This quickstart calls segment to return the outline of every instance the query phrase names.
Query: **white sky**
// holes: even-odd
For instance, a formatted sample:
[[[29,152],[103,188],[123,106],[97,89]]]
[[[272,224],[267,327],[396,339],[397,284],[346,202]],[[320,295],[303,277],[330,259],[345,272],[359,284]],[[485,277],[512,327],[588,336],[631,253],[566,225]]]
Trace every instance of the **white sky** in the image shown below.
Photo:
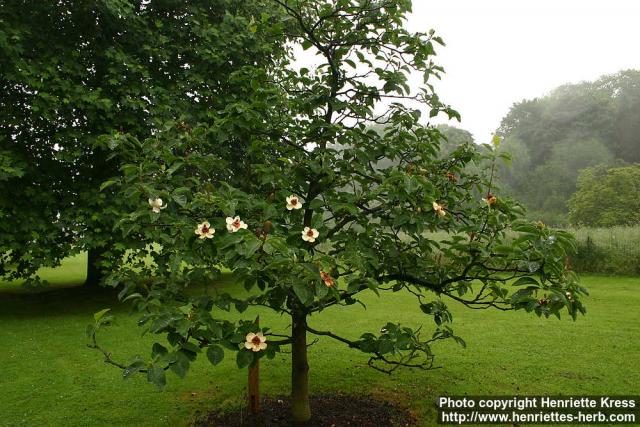
[[[426,31],[433,27],[448,46],[439,48],[436,62],[445,67],[446,73],[436,89],[442,100],[450,104],[462,114],[462,123],[450,123],[471,131],[478,142],[489,142],[490,136],[514,102],[541,96],[562,84],[596,79],[600,76],[631,68],[640,69],[640,0],[413,0],[414,11],[407,24],[411,31]]]

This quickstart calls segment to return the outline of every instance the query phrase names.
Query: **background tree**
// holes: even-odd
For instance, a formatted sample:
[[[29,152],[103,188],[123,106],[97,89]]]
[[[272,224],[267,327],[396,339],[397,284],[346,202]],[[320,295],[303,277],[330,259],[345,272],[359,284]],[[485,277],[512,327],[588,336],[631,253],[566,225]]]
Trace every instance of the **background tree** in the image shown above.
[[[566,202],[575,191],[578,174],[582,169],[600,164],[612,166],[619,161],[636,163],[640,147],[638,115],[640,111],[640,71],[628,70],[603,77],[596,81],[564,86],[558,88],[545,97],[523,101],[514,105],[499,127],[498,134],[506,138],[501,149],[511,153],[515,163],[512,170],[500,169],[500,178],[510,194],[521,200],[530,212],[530,216],[557,224],[566,223],[568,210]]]
[[[440,146],[439,157],[447,157],[457,149],[465,145],[471,145],[475,143],[472,135],[469,131],[451,125],[441,124],[436,127],[443,137]]]
[[[114,210],[118,202],[110,191],[99,192],[100,184],[119,172],[119,162],[107,159],[108,152],[96,145],[98,136],[122,131],[143,139],[151,135],[166,120],[178,120],[185,128],[216,119],[216,113],[244,96],[232,82],[234,74],[241,73],[245,65],[268,64],[276,60],[282,51],[281,42],[272,38],[270,28],[254,23],[270,19],[264,1],[200,0],[178,2],[169,0],[137,1],[101,0],[97,1],[69,0],[56,2],[11,1],[0,6],[0,152],[22,165],[20,173],[0,180],[0,214],[13,220],[0,222],[0,251],[13,268],[0,271],[7,278],[32,278],[39,266],[56,266],[63,257],[83,251],[89,252],[87,283],[94,284],[100,280],[98,261],[115,246],[111,233]],[[238,171],[244,171],[250,164],[243,152],[231,147],[218,146],[220,156],[235,164]],[[242,139],[242,128],[226,129]]]
[[[512,171],[508,174],[500,172],[501,182],[508,182],[512,185],[504,185],[507,193],[522,200],[528,206],[528,213],[531,218],[536,218],[552,224],[566,224],[567,200],[576,190],[577,177],[583,169],[598,165],[612,166],[615,162],[609,150],[598,140],[577,140],[570,138],[559,142],[553,147],[549,160],[536,167],[526,170],[529,160],[524,147],[515,144],[509,139],[502,150],[510,153],[515,163],[509,168],[504,168]]]
[[[569,219],[572,224],[596,227],[608,227],[618,225],[636,225],[640,223],[640,164],[608,169],[604,167],[589,168],[582,171],[578,180],[578,190],[571,198],[569,202]]]
[[[454,334],[446,300],[473,308],[522,309],[546,316],[567,312],[573,317],[584,311],[575,275],[565,270],[565,254],[574,244],[569,234],[518,220],[521,210],[512,202],[495,194],[491,174],[471,174],[464,167],[480,157],[477,151],[462,145],[445,158],[438,159],[439,130],[419,124],[421,106],[427,106],[433,116],[443,113],[456,118],[457,113],[441,103],[428,82],[442,71],[432,60],[440,40],[434,33],[410,33],[402,27],[412,3],[404,0],[364,1],[274,1],[293,25],[282,25],[291,41],[316,54],[320,62],[315,68],[277,67],[266,73],[257,67],[235,83],[253,87],[242,107],[256,117],[250,140],[239,142],[262,154],[240,188],[219,177],[233,172],[215,148],[201,142],[213,134],[226,146],[227,129],[244,125],[229,107],[211,124],[184,131],[173,125],[143,141],[124,134],[108,142],[124,164],[122,178],[112,185],[130,211],[123,211],[116,226],[139,243],[119,263],[109,282],[126,284],[124,293],[142,313],[140,324],[150,333],[166,334],[168,343],[154,343],[150,358],[139,357],[129,364],[117,362],[96,342],[96,331],[112,319],[102,311],[88,330],[91,346],[103,351],[107,362],[123,368],[125,377],[143,371],[151,382],[164,385],[166,369],[183,376],[196,355],[204,351],[214,365],[230,350],[242,369],[264,356],[272,357],[284,346],[291,346],[292,414],[295,423],[310,419],[307,334],[330,338],[369,355],[369,365],[387,372],[402,366],[429,369],[434,362],[433,343],[446,339],[464,342]],[[360,331],[345,338],[323,328],[321,312],[355,304],[363,292],[410,292],[435,325],[431,332],[389,322],[376,331]],[[234,308],[241,313],[249,306],[264,306],[291,318],[290,330],[259,329],[251,320],[230,321],[222,312]],[[211,294],[189,293],[189,284],[215,281],[226,268],[250,293],[245,297],[214,290]],[[412,71],[424,75],[424,86],[413,92],[406,81]],[[146,202],[159,197],[170,202],[157,213]],[[451,237],[439,242],[430,237],[435,230],[450,233]],[[386,125],[382,134],[369,127],[377,122]],[[383,158],[392,162],[385,168],[374,167]],[[482,191],[485,201],[473,195]]]

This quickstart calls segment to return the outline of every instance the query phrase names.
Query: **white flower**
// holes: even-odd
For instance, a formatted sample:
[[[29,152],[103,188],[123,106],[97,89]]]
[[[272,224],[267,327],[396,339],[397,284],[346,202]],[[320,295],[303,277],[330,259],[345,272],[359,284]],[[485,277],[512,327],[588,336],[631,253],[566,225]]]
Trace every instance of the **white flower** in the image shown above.
[[[302,239],[307,242],[313,243],[318,236],[319,236],[319,232],[315,229],[307,227],[306,226],[302,232]]]
[[[441,217],[443,217],[446,215],[446,211],[445,211],[443,206],[434,201],[432,204],[433,209],[436,214]]]
[[[167,207],[167,204],[163,205],[163,202],[161,198],[150,198],[149,197],[148,202],[151,207],[153,212],[157,213],[161,213],[159,212]]]
[[[256,352],[267,349],[266,337],[260,332],[256,333],[258,334],[252,333],[248,333],[246,336],[245,348],[254,351],[252,352]]]
[[[286,206],[287,210],[299,209],[303,207],[302,206],[303,202],[299,200],[298,196],[293,195],[289,195],[291,196],[286,197]]]
[[[226,218],[226,226],[228,231],[231,232],[236,232],[240,230],[241,229],[247,229],[247,224],[242,221],[241,221],[239,216],[237,216],[233,218],[229,217]]]
[[[205,239],[209,238],[209,239],[213,238],[215,233],[215,229],[211,227],[209,222],[205,221],[202,223],[197,225],[197,227],[195,230],[195,234],[199,236],[200,239]]]

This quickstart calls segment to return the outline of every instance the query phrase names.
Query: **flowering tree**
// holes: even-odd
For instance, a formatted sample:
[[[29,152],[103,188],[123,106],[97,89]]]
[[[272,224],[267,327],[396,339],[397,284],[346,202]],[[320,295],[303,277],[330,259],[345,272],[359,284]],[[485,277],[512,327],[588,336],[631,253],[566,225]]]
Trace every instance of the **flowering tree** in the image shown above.
[[[251,92],[219,112],[213,122],[189,128],[174,123],[143,142],[125,134],[104,139],[124,164],[122,177],[112,184],[131,209],[121,213],[116,228],[140,243],[131,247],[108,282],[125,285],[121,296],[133,300],[143,314],[140,322],[150,333],[165,334],[170,347],[155,343],[150,361],[139,359],[128,365],[116,362],[103,349],[107,361],[123,368],[125,376],[144,371],[151,382],[163,385],[167,369],[184,376],[192,360],[202,352],[216,365],[231,351],[241,369],[290,345],[292,357],[292,417],[297,423],[310,419],[307,334],[328,337],[369,355],[369,365],[388,372],[402,366],[428,369],[433,363],[432,343],[449,338],[465,343],[453,333],[447,301],[477,309],[524,310],[546,316],[584,312],[579,296],[585,292],[564,264],[565,253],[574,246],[569,234],[518,219],[522,213],[517,204],[501,196],[491,183],[497,152],[489,145],[481,152],[466,144],[444,158],[437,157],[441,136],[437,129],[419,124],[420,111],[457,117],[457,113],[440,102],[429,82],[443,71],[432,61],[435,46],[443,43],[433,32],[412,34],[401,27],[411,2],[402,0],[361,0],[301,1],[273,0],[286,16],[280,28],[292,41],[317,54],[318,66],[302,69],[285,62],[268,71],[246,67],[231,83],[253,88]],[[408,292],[435,323],[432,333],[389,322],[376,331],[345,336],[311,327],[307,319],[324,310],[334,310],[357,303],[362,292]],[[265,307],[291,317],[291,330],[260,329],[252,320],[221,320],[219,313],[234,308],[241,313],[249,306]],[[224,271],[231,271],[236,282],[250,293],[242,298],[224,292],[194,296],[186,291],[192,283],[214,283]],[[233,165],[217,152],[215,140],[243,149],[253,165],[240,180]],[[92,347],[102,349],[96,341],[96,330],[111,320],[103,311],[89,329]],[[411,89],[407,79],[412,72],[424,76],[424,86]],[[472,162],[489,165],[485,172],[470,166]],[[442,241],[433,236],[438,230],[449,235]],[[384,132],[372,131],[373,124],[384,124]]]

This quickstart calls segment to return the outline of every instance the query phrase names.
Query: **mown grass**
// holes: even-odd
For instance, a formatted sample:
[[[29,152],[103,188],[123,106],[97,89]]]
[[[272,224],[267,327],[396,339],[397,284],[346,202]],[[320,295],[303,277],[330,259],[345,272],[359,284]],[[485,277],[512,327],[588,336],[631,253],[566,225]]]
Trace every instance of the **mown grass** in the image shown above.
[[[455,331],[467,340],[467,350],[448,342],[435,348],[439,369],[431,371],[402,370],[390,377],[366,367],[367,357],[323,336],[310,350],[312,391],[372,395],[399,402],[415,413],[424,426],[436,423],[434,401],[438,395],[589,394],[640,395],[640,366],[635,362],[640,351],[640,278],[618,278],[590,276],[582,279],[591,291],[588,316],[577,321],[540,319],[530,314],[472,310],[452,304]],[[0,425],[22,426],[45,425],[59,426],[92,425],[136,426],[187,425],[200,413],[213,409],[231,409],[242,405],[247,372],[236,369],[233,357],[226,358],[220,366],[212,367],[203,356],[194,364],[185,380],[169,375],[169,385],[160,392],[141,375],[124,381],[118,370],[103,363],[101,355],[85,346],[84,329],[94,312],[106,307],[113,307],[119,323],[99,336],[103,345],[112,351],[115,358],[126,359],[136,354],[147,355],[156,337],[140,335],[135,316],[128,316],[128,308],[117,303],[112,292],[88,292],[74,287],[33,295],[7,293],[5,289],[14,285],[3,285],[4,293],[0,294],[0,363],[2,367]],[[367,308],[330,309],[311,319],[312,326],[333,331],[355,339],[363,331],[376,331],[388,321],[430,325],[430,320],[421,313],[411,296],[393,293],[379,300],[373,293],[364,297]],[[290,355],[284,354],[261,363],[262,393],[273,395],[288,393]],[[289,320],[262,310],[251,310],[242,317],[251,319],[260,312],[262,324],[284,329],[289,325]],[[72,260],[69,268],[56,272],[63,283],[82,283]],[[220,285],[234,291],[234,285],[229,282]]]
[[[41,268],[38,272],[42,279],[46,280],[49,284],[51,288],[59,289],[76,287],[82,285],[86,277],[87,261],[87,256],[85,252],[81,254],[71,257],[65,259],[62,268]],[[0,280],[0,295],[15,294],[33,294],[35,292],[51,290],[50,288],[36,289],[28,289],[21,286],[22,281],[4,282]]]

